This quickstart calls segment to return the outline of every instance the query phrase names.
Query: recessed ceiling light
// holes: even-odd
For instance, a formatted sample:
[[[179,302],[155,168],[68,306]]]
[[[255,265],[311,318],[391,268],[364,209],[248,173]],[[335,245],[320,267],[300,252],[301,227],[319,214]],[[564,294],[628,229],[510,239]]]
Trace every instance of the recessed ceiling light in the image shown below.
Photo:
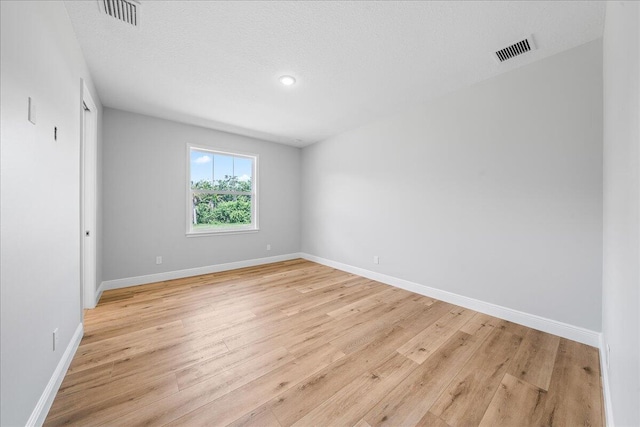
[[[294,84],[295,84],[296,80],[294,77],[288,75],[284,75],[279,78],[280,83],[286,86],[290,86]]]

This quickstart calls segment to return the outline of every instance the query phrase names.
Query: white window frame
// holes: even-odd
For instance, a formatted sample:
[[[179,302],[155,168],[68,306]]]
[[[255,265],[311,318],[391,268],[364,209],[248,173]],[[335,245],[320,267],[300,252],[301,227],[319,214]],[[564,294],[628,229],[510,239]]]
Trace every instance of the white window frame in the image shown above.
[[[187,172],[186,181],[186,233],[187,237],[193,237],[226,234],[251,233],[259,231],[258,220],[258,164],[259,156],[256,154],[251,154],[240,152],[234,152],[222,150],[207,146],[187,144],[186,151],[186,168]],[[252,223],[246,225],[230,228],[223,228],[217,229],[211,228],[193,229],[193,191],[191,187],[191,150],[205,151],[215,155],[223,155],[251,159],[252,161],[252,188],[250,194],[252,203],[251,210]],[[213,194],[247,194],[234,192],[216,190],[209,192]]]

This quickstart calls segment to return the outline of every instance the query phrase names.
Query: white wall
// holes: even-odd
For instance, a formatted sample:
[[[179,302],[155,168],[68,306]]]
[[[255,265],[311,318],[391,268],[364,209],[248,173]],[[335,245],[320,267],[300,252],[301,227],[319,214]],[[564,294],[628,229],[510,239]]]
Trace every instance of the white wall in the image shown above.
[[[376,122],[303,149],[302,162],[302,251],[314,255],[595,331],[601,328],[602,186],[602,124],[601,41],[595,41],[446,96],[425,106]],[[372,264],[373,255],[380,256],[380,265]]]
[[[603,320],[603,340],[611,349],[608,374],[615,426],[636,426],[640,425],[640,268],[640,67],[640,5],[635,2],[615,2],[607,2],[603,48],[604,86],[604,217]]]
[[[104,224],[103,273],[105,280],[112,280],[300,252],[300,186],[299,181],[300,149],[199,127],[112,109],[105,109],[103,127],[104,131],[103,158],[103,220]],[[259,231],[255,233],[186,237],[186,143],[210,146],[217,149],[259,154]],[[155,265],[156,256],[163,256],[163,264]],[[266,251],[266,244],[271,244],[272,250]]]
[[[0,426],[23,426],[30,417],[80,322],[80,236],[79,191],[81,92],[81,78],[88,79],[89,75],[64,6],[61,2],[19,2],[1,1],[1,7],[1,88],[0,95],[1,148],[1,254],[0,258],[1,302],[0,374],[1,390]],[[36,126],[27,121],[27,98],[31,96],[36,105]],[[52,351],[52,331],[59,328],[59,345],[56,351]],[[53,140],[54,126],[58,127],[58,140]],[[93,89],[94,100],[99,101]]]

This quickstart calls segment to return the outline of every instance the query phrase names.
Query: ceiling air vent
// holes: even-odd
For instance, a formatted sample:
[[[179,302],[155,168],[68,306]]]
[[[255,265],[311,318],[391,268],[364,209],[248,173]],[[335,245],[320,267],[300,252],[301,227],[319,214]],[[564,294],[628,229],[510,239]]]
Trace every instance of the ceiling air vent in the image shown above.
[[[140,4],[136,1],[132,0],[97,0],[101,5],[102,10],[107,14],[117,19],[137,27],[139,20],[139,8]]]
[[[536,48],[532,36],[528,37],[502,49],[496,51],[491,55],[500,63],[505,62],[505,61],[533,50]]]

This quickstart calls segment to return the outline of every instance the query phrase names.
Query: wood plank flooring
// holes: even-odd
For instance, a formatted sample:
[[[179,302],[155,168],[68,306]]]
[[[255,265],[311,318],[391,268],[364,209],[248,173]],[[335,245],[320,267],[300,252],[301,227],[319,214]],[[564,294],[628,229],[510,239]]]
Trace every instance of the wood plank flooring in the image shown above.
[[[174,426],[427,426],[604,426],[598,351],[594,348],[304,260],[291,261],[104,292],[98,308],[86,312],[84,337],[47,417],[45,425]]]

